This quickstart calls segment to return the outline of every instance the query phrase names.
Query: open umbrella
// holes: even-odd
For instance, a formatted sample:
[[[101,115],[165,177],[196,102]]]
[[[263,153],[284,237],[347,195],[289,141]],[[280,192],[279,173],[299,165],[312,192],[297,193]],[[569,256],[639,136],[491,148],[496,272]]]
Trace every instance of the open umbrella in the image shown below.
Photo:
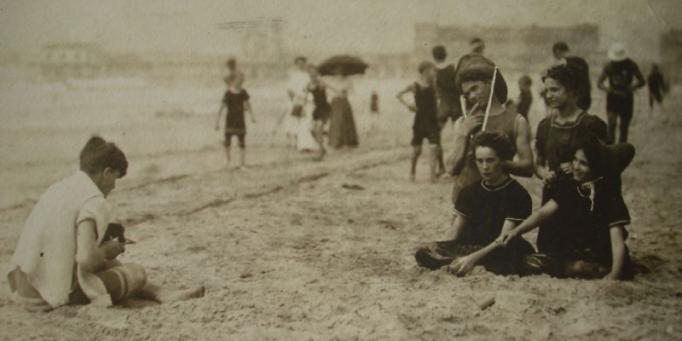
[[[346,76],[351,75],[364,74],[368,66],[361,58],[348,55],[338,55],[330,58],[321,63],[319,67],[319,73],[322,75],[342,75]]]

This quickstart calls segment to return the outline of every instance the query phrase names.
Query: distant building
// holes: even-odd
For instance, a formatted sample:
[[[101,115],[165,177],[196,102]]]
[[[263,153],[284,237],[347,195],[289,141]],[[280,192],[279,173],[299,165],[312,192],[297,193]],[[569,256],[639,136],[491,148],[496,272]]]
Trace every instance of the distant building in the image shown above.
[[[239,53],[235,56],[241,68],[245,73],[248,79],[263,79],[284,78],[286,74],[286,70],[290,64],[290,59],[285,50],[283,32],[285,21],[280,18],[265,18],[265,19],[241,21],[233,21],[220,24],[219,28],[238,34],[239,44]]]
[[[0,51],[0,66],[13,65],[19,64],[21,60],[21,59],[18,53],[14,51],[5,50],[1,50],[3,51]]]
[[[107,62],[105,55],[98,46],[90,44],[78,43],[70,43],[66,44],[52,44],[44,47],[41,54],[41,70],[43,75],[48,78],[91,78],[100,73]]]
[[[489,57],[504,68],[526,72],[539,72],[543,70],[552,56],[551,47],[556,41],[565,41],[570,47],[573,53],[584,57],[594,65],[602,65],[605,53],[600,46],[599,26],[589,24],[561,27],[551,27],[529,26],[521,27],[441,26],[434,24],[419,24],[415,25],[414,50],[418,58],[430,58],[432,48],[436,45],[444,45],[453,61],[469,52],[469,42],[473,37],[478,37],[485,41],[486,47],[485,55]]]
[[[679,70],[682,70],[682,30],[671,30],[661,35],[660,43],[661,67],[666,74],[666,78],[672,83],[678,83],[682,81],[682,75]]]
[[[63,44],[52,44],[44,46],[41,53],[39,64],[40,69],[43,76],[49,79],[82,79],[117,76],[118,75],[129,75],[147,69],[149,65],[133,55],[110,55],[100,48],[97,44],[85,43],[65,43]]]

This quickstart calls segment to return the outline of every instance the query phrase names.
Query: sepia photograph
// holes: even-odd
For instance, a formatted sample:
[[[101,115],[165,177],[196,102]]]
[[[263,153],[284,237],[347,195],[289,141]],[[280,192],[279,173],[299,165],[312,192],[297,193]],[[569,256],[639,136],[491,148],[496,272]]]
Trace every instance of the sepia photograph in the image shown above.
[[[0,340],[183,340],[682,340],[682,151],[682,76],[682,1],[674,0],[163,0],[0,0]]]

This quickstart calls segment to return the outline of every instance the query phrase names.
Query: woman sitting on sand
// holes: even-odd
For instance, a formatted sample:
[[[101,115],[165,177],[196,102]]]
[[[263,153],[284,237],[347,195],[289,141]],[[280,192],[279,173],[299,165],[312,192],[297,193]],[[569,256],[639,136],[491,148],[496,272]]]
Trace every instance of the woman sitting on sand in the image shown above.
[[[628,234],[625,228],[630,222],[629,212],[621,194],[619,176],[634,156],[634,148],[628,144],[605,146],[596,137],[589,135],[581,138],[574,149],[572,167],[572,180],[560,183],[543,206],[515,228],[504,232],[501,241],[508,244],[540,224],[547,223],[538,235],[538,240],[545,239],[545,243],[537,245],[541,254],[530,256],[528,264],[540,271],[558,277],[629,279],[633,276],[632,265],[625,242]]]
[[[188,299],[203,296],[204,288],[200,287],[190,290],[169,292],[147,282],[145,270],[138,264],[121,264],[115,258],[125,251],[124,242],[117,240],[104,240],[108,224],[109,214],[105,198],[115,188],[116,180],[126,175],[128,164],[126,157],[117,146],[98,137],[93,137],[87,142],[80,155],[80,170],[71,176],[49,187],[33,208],[27,220],[10,263],[8,278],[13,300],[32,311],[45,311],[69,304],[85,304],[90,303],[107,306],[133,296],[163,302]]]
[[[481,264],[489,271],[499,274],[525,274],[523,257],[534,253],[533,247],[521,237],[512,241],[504,248],[497,239],[503,231],[509,231],[530,215],[532,208],[531,198],[527,191],[503,169],[504,162],[512,159],[515,153],[512,143],[502,132],[481,132],[474,138],[473,145],[476,166],[481,174],[482,180],[466,187],[461,192],[454,207],[456,216],[453,221],[454,236],[451,240],[432,243],[418,249],[415,255],[418,265],[431,269],[436,269],[450,264],[450,271],[458,275],[465,275],[476,265]]]

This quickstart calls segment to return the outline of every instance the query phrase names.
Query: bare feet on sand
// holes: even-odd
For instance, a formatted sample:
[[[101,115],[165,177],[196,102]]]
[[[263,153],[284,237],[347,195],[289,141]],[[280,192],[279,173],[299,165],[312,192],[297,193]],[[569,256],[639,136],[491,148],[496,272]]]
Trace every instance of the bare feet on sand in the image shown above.
[[[445,170],[441,168],[436,172],[435,177],[438,178],[442,177],[445,173]]]
[[[157,293],[157,300],[161,303],[175,302],[188,300],[203,297],[205,294],[205,286],[200,286],[198,287],[182,290],[170,290],[166,291],[162,290]]]
[[[324,158],[326,154],[326,152],[325,150],[321,150],[314,160],[318,162],[323,161]]]
[[[173,290],[165,289],[155,285],[148,285],[139,293],[138,297],[158,302],[159,303],[165,303],[183,301],[203,297],[205,294],[205,286],[200,286],[188,289],[178,290]]]

